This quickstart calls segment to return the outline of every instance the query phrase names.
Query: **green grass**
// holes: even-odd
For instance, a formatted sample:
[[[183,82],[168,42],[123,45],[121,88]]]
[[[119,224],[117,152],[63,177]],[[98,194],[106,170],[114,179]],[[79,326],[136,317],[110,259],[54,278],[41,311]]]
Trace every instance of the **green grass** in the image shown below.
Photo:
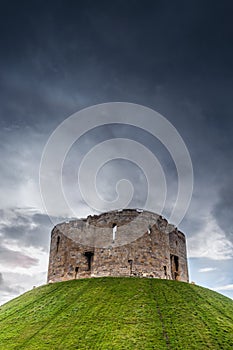
[[[217,293],[201,287],[181,282],[141,278],[99,278],[76,280],[47,285],[34,289],[0,307],[0,349],[63,349],[98,349],[102,350],[121,349],[136,349],[141,350],[154,349],[158,350],[167,349],[211,349],[215,350],[224,349],[233,349],[233,301]]]

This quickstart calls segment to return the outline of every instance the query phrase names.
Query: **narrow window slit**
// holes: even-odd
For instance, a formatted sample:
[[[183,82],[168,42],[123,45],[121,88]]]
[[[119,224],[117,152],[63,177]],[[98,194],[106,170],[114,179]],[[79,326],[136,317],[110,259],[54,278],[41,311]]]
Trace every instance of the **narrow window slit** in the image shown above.
[[[75,268],[75,279],[77,278],[78,270],[79,272],[79,267],[77,265]]]
[[[56,252],[58,252],[60,241],[60,236],[57,237],[56,248]]]
[[[131,259],[129,259],[128,262],[130,266],[130,275],[132,275],[132,270],[133,260]]]
[[[112,225],[112,233],[113,237],[112,235],[113,243],[114,243],[116,238],[117,226],[116,222],[115,224],[114,222]]]

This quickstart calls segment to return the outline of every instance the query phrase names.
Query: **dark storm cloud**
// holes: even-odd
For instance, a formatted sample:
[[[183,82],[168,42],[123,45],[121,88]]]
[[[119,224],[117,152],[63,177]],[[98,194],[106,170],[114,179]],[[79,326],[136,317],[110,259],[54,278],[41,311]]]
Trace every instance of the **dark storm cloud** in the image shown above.
[[[220,189],[217,193],[217,201],[213,208],[213,213],[216,218],[219,225],[224,231],[226,235],[231,242],[233,242],[233,226],[232,222],[233,206],[233,200],[232,202],[233,194],[233,189],[232,185],[233,173],[230,173],[226,181],[221,185]]]
[[[29,124],[41,131],[52,131],[52,127],[71,113],[86,105],[113,100],[123,100],[140,103],[153,107],[161,112],[172,121],[185,138],[194,160],[198,157],[197,162],[205,165],[207,159],[214,158],[218,149],[229,149],[232,144],[230,137],[233,131],[231,122],[232,96],[233,49],[231,43],[232,34],[231,17],[232,4],[227,1],[219,3],[194,1],[165,4],[161,1],[154,2],[148,1],[147,6],[138,2],[129,2],[118,1],[111,5],[106,2],[79,4],[72,2],[68,6],[62,1],[57,2],[42,2],[38,5],[29,3],[5,5],[2,11],[3,54],[1,68],[2,81],[1,105],[1,118],[6,125],[15,124],[21,127]]]
[[[232,155],[232,86],[233,58],[231,14],[233,5],[230,1],[217,2],[213,1],[184,1],[176,2],[148,1],[144,3],[132,1],[117,1],[111,4],[105,1],[80,3],[72,2],[67,5],[64,1],[32,3],[26,1],[22,3],[4,3],[1,9],[1,64],[0,69],[1,81],[0,114],[4,127],[16,128],[15,137],[27,138],[27,132],[20,135],[16,130],[29,125],[28,136],[36,129],[42,138],[50,132],[65,117],[82,107],[96,103],[113,100],[122,100],[140,103],[153,107],[162,113],[174,123],[186,141],[194,163],[196,185],[207,181],[216,186],[218,169],[225,169],[227,160],[224,154],[228,154],[228,160]],[[4,167],[2,172],[4,180],[11,174],[13,183],[18,181],[22,173],[17,170],[17,175]],[[14,168],[19,166],[13,163]]]
[[[47,214],[33,213],[33,211],[28,208],[23,209],[9,209],[0,211],[0,226],[1,240],[4,244],[5,241],[10,242],[17,242],[19,247],[32,247],[48,251],[49,247],[50,237],[50,233],[53,226]],[[63,221],[61,217],[59,218],[53,218],[53,220],[58,222]],[[7,255],[6,249],[0,247]]]
[[[220,4],[208,1],[203,4],[198,1],[173,3],[155,2],[149,1],[146,5],[139,2],[129,2],[118,1],[112,4],[103,1],[99,3],[91,2],[84,4],[72,2],[68,6],[62,1],[56,2],[40,2],[40,5],[27,3],[6,5],[2,10],[2,33],[7,33],[3,38],[3,62],[4,78],[3,101],[14,100],[13,104],[4,105],[7,118],[19,119],[21,123],[26,119],[29,124],[39,113],[42,120],[49,117],[61,120],[66,115],[87,104],[120,99],[142,103],[165,110],[166,108],[160,98],[161,93],[171,99],[177,98],[188,99],[200,102],[208,113],[210,99],[212,103],[218,93],[219,104],[229,99],[230,95],[223,91],[223,85],[229,84],[231,89],[232,55],[231,37],[232,33],[231,20],[232,3],[224,1]],[[65,96],[69,96],[68,103],[64,103]]]

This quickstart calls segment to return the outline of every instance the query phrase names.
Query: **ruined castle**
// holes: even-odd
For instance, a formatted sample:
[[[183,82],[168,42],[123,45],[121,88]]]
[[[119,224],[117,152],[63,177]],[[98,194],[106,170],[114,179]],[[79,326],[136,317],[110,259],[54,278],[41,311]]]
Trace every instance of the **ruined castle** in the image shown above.
[[[176,228],[168,223],[167,220],[154,213],[137,209],[125,209],[108,212],[98,215],[89,216],[84,219],[74,220],[56,225],[52,230],[48,274],[48,282],[64,281],[72,279],[106,276],[130,276],[149,277],[178,280],[188,282],[188,272],[185,235]]]

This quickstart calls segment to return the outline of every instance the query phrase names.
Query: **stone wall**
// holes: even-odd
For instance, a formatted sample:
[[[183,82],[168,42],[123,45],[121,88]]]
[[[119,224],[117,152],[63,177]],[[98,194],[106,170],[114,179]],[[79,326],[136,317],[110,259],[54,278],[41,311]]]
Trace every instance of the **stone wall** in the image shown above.
[[[158,215],[150,212],[138,210],[128,210],[114,211],[93,216],[56,225],[52,231],[50,253],[48,276],[48,281],[62,281],[71,279],[104,276],[136,276],[175,279],[183,281],[188,281],[188,274],[185,237],[184,234],[168,223],[165,219]]]

